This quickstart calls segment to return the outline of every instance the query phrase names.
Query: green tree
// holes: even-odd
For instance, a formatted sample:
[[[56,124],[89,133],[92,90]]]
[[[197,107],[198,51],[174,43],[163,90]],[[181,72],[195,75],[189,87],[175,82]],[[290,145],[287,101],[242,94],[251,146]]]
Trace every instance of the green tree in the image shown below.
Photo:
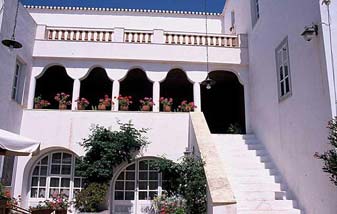
[[[332,147],[331,149],[327,151],[322,154],[317,153],[316,152],[314,156],[319,159],[323,160],[324,164],[323,169],[323,171],[330,174],[330,179],[337,187],[337,116],[336,118],[330,121],[329,122],[328,127],[330,130],[328,138],[329,142],[329,143]]]

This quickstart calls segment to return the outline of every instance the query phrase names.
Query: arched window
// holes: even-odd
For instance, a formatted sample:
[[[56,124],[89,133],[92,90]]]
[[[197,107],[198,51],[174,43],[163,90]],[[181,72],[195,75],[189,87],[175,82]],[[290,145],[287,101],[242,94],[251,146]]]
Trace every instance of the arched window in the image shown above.
[[[41,201],[41,199],[46,199],[51,198],[55,194],[63,194],[70,199],[74,198],[77,192],[79,192],[82,188],[84,183],[84,179],[76,174],[75,170],[75,166],[76,158],[73,154],[65,152],[53,152],[44,156],[37,162],[33,168],[31,176],[30,197],[32,200],[37,199],[36,201]]]

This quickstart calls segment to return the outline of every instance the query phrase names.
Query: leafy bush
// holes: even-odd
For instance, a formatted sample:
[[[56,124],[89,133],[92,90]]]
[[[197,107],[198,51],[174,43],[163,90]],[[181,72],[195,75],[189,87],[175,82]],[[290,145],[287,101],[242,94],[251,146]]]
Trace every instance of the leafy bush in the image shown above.
[[[101,211],[105,209],[105,202],[106,196],[108,189],[108,185],[106,184],[94,183],[90,183],[87,187],[77,194],[75,198],[75,208],[82,212],[96,212]]]
[[[337,116],[336,118],[330,121],[329,122],[328,127],[330,131],[328,138],[329,142],[332,147],[332,149],[328,150],[329,151],[322,153],[324,154],[315,153],[315,157],[324,161],[323,171],[330,174],[330,179],[337,187]]]
[[[206,213],[207,209],[207,197],[206,190],[207,186],[206,182],[206,178],[203,166],[204,166],[204,162],[200,158],[196,157],[188,156],[189,157],[184,157],[180,163],[176,163],[172,161],[165,158],[161,159],[155,161],[154,164],[163,174],[164,179],[168,182],[164,184],[164,188],[167,192],[168,196],[181,195],[186,202],[185,209],[187,214],[200,213],[198,214]]]
[[[130,122],[128,123],[119,123],[120,127],[120,130],[114,131],[98,125],[91,129],[91,133],[87,139],[85,139],[81,145],[85,148],[86,154],[76,165],[77,172],[80,176],[85,177],[89,182],[107,183],[113,178],[113,168],[126,161],[131,162],[135,152],[139,151],[143,147],[148,144],[147,139],[143,135],[148,131],[145,129],[136,130]]]

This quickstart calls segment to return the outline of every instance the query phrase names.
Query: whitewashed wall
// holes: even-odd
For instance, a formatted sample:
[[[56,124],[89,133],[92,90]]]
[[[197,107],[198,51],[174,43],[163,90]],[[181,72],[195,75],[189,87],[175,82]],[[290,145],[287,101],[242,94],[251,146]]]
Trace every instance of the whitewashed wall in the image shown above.
[[[319,213],[330,214],[335,214],[337,209],[336,200],[337,196],[336,187],[330,182],[327,174],[323,173],[321,161],[313,157],[314,152],[322,152],[328,149],[327,140],[328,131],[326,125],[332,114],[330,104],[330,99],[327,75],[325,68],[325,59],[322,53],[322,33],[310,42],[305,42],[301,35],[305,26],[313,23],[320,23],[320,1],[314,0],[300,0],[296,1],[290,0],[276,1],[260,0],[260,18],[249,35],[250,91],[253,129],[257,136],[266,146],[275,162],[306,214],[315,214]],[[288,36],[293,95],[287,99],[279,102],[278,97],[278,88],[275,57],[275,48]]]
[[[21,134],[41,141],[41,155],[48,149],[57,148],[66,149],[72,151],[78,155],[83,155],[85,150],[78,144],[89,135],[91,126],[96,124],[107,127],[111,127],[112,130],[118,130],[120,126],[116,123],[119,120],[124,123],[131,120],[136,128],[149,128],[148,133],[146,135],[151,143],[146,147],[140,156],[154,156],[159,157],[163,155],[172,160],[176,160],[183,156],[183,153],[188,145],[189,135],[189,113],[175,113],[125,112],[114,113],[109,111],[76,111],[40,110],[24,110],[21,130]],[[23,206],[26,206],[28,201],[29,179],[32,165],[38,157],[18,157],[18,167],[16,177],[16,182],[15,195],[22,194]]]
[[[15,132],[19,132],[21,118],[22,116],[22,106],[11,99],[12,87],[14,78],[16,58],[20,59],[21,62],[25,64],[23,70],[26,74],[26,80],[29,79],[29,75],[32,63],[32,54],[34,43],[36,25],[34,21],[25,9],[20,4],[20,9],[18,15],[18,20],[16,34],[16,40],[23,44],[23,49],[11,51],[8,48],[0,44],[0,83],[0,100],[1,105],[0,112],[0,128]],[[0,33],[0,41],[11,38],[13,30],[14,19],[16,8],[16,1],[5,0],[4,17]],[[26,88],[28,83],[27,81],[26,81]]]
[[[223,21],[224,25],[223,32],[226,34],[247,34],[251,27],[250,14],[250,4],[246,4],[248,0],[226,0],[225,9],[224,7],[223,15],[224,19]],[[235,26],[234,31],[230,31],[230,28],[232,24],[232,20],[231,13],[233,10],[235,14]]]
[[[204,33],[205,31],[205,15],[199,15],[176,14],[162,13],[151,13],[129,12],[99,11],[68,10],[29,9],[29,11],[38,24],[50,26],[75,27],[100,28],[110,28],[121,27],[127,29],[147,30],[160,29],[168,31],[199,32]],[[222,16],[208,16],[208,29],[210,33],[222,33]]]

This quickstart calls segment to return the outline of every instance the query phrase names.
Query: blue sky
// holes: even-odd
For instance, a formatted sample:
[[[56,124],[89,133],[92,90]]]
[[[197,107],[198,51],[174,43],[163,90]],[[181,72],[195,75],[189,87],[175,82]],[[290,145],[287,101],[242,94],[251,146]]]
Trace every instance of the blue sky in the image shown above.
[[[152,9],[173,10],[196,11],[204,11],[204,0],[19,0],[24,4],[30,5],[66,6],[71,6],[94,7],[122,8],[135,9]],[[207,0],[207,12],[221,12],[224,6],[225,0]]]

